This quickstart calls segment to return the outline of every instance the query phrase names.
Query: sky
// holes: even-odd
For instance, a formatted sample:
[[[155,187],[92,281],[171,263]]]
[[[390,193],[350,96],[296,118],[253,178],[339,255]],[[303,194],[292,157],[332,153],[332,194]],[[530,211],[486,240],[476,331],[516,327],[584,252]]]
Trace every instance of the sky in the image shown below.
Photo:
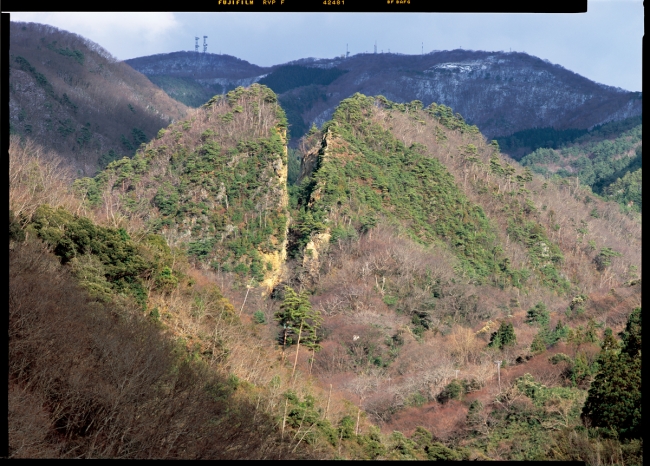
[[[269,66],[307,57],[330,58],[344,54],[347,46],[350,54],[372,52],[376,40],[378,51],[409,54],[461,48],[473,50],[525,52],[557,64],[597,82],[631,91],[642,91],[642,46],[644,10],[642,0],[588,0],[588,13],[568,14],[371,13],[186,13],[160,12],[125,13],[69,12],[34,12],[12,13],[11,20],[44,23],[81,35],[99,44],[114,56],[122,60],[142,56],[185,50],[194,50],[195,36],[199,36],[202,51],[203,36],[207,36],[207,52],[232,55],[260,66]]]

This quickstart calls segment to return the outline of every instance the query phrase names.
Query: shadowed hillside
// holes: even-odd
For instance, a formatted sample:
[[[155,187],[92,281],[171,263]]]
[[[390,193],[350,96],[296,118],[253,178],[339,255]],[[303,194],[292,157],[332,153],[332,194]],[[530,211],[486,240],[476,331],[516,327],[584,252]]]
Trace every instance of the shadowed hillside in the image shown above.
[[[11,133],[27,137],[50,149],[56,150],[79,175],[92,175],[112,161],[126,155],[131,156],[141,144],[151,139],[159,130],[185,115],[187,107],[169,97],[143,75],[117,60],[97,44],[79,36],[50,26],[34,23],[11,22],[9,57],[10,119]]]

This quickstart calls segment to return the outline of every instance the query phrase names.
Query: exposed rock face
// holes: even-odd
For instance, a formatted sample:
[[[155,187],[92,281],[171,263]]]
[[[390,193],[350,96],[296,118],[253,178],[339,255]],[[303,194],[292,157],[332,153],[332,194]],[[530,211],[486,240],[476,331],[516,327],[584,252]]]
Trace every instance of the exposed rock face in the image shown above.
[[[283,240],[278,250],[270,252],[259,251],[264,261],[270,263],[272,268],[265,272],[263,283],[269,293],[283,280],[286,271],[285,266],[287,254],[289,220],[287,214],[287,221],[285,222]],[[277,178],[277,186],[281,187],[279,194],[279,208],[288,214],[288,196],[287,187],[288,166],[279,156],[273,164]],[[286,130],[282,129],[281,135],[284,145],[284,149],[285,161],[288,154],[286,135]]]
[[[308,282],[314,280],[318,277],[321,264],[319,257],[328,249],[331,236],[330,229],[326,228],[324,232],[312,234],[310,241],[306,245],[303,252],[303,260],[302,264],[304,272],[303,279]],[[328,149],[329,141],[333,135],[328,131],[323,137],[320,142],[320,148],[316,147],[305,156],[301,161],[301,168],[299,179],[310,176],[313,171],[317,169],[324,159],[330,156]],[[308,207],[313,207],[313,204],[320,198],[323,187],[322,182],[313,189],[308,202]]]
[[[107,210],[118,210],[121,218],[128,219],[129,227],[143,226],[164,236],[170,246],[186,249],[193,260],[202,266],[235,272],[248,282],[250,279],[271,289],[280,281],[287,252],[287,231],[289,218],[287,184],[287,147],[286,120],[275,95],[269,88],[255,84],[248,89],[238,88],[224,96],[217,96],[202,108],[192,112],[190,118],[167,127],[157,138],[141,148],[133,159],[124,159],[111,164],[94,179],[79,180],[79,189],[101,194],[95,202],[103,202]]]
[[[303,259],[303,268],[308,279],[312,280],[318,277],[321,264],[319,258],[328,248],[331,235],[328,230],[322,233],[314,234],[309,242],[305,247]]]

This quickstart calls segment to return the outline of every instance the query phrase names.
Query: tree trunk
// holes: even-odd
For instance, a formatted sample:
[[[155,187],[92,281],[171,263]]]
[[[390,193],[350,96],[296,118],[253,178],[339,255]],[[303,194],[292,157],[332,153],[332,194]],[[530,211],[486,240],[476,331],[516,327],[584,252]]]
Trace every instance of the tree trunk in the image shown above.
[[[324,415],[324,419],[327,419],[327,415],[329,410],[331,395],[332,388],[332,384],[330,384],[330,386],[328,398],[326,408]]]
[[[301,334],[303,326],[303,322],[301,322],[301,326],[300,326],[297,344],[297,349],[293,367],[292,374],[292,379],[294,379],[294,376],[296,368],[299,351],[300,340],[301,338]]]

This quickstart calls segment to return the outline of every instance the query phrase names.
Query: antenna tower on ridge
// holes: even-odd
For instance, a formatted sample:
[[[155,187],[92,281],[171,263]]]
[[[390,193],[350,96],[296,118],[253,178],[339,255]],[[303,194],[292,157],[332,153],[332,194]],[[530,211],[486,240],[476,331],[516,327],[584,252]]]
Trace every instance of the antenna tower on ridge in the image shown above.
[[[374,50],[375,55],[377,52],[377,41],[375,41]]]
[[[195,52],[198,53],[199,51],[199,45],[198,40],[199,42],[199,37],[195,37]]]
[[[207,45],[206,38],[207,40],[208,36],[203,36],[203,53],[206,53],[207,49]]]
[[[348,45],[346,42],[346,58],[350,57],[349,56]]]

